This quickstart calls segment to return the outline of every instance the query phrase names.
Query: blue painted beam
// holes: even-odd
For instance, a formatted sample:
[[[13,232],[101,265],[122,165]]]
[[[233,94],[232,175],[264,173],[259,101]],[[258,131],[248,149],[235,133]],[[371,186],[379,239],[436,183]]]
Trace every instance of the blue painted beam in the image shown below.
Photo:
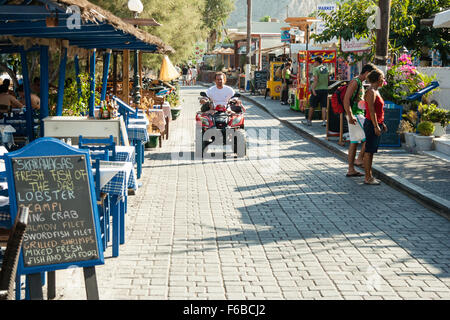
[[[74,59],[75,71],[75,76],[77,84],[78,98],[79,99],[81,99],[82,95],[81,86],[81,81],[79,76],[80,74],[79,64],[79,60],[78,55],[75,55]]]
[[[46,13],[26,13],[22,12],[22,8],[34,7],[36,6],[21,6],[13,11],[15,12],[2,11],[1,9],[5,6],[0,6],[0,16],[0,20],[13,21],[11,20],[18,21],[43,20],[44,22],[46,18],[51,17],[51,13],[47,11]],[[58,14],[58,18],[65,19],[69,18],[71,14]]]
[[[27,60],[27,54],[24,49],[20,52],[21,56],[22,71],[24,92],[26,108],[26,129],[28,138],[30,142],[34,140],[33,119],[32,115],[31,94],[29,76]]]
[[[89,109],[89,115],[90,117],[94,117],[95,97],[95,63],[96,51],[94,48],[90,57],[90,88]]]
[[[143,42],[140,44],[120,45],[101,45],[101,42],[97,45],[86,45],[84,46],[80,44],[79,46],[86,49],[91,49],[95,48],[100,49],[112,49],[133,50],[140,50],[146,52],[153,52],[157,50],[157,46],[153,45],[145,45],[147,44]]]
[[[57,99],[56,115],[59,116],[63,115],[62,114],[63,104],[64,91],[65,79],[66,70],[67,56],[67,48],[64,48],[62,54],[59,70],[58,94]]]
[[[90,30],[78,30],[74,31],[67,28],[63,28],[59,30],[52,30],[52,28],[43,29],[37,29],[29,31],[21,30],[8,30],[4,31],[0,29],[1,33],[4,35],[10,35],[18,37],[42,37],[46,36],[46,37],[50,36],[55,38],[66,37],[69,39],[71,38],[75,38],[78,36],[82,36],[82,38],[85,38],[97,36],[107,36],[116,34],[116,30],[98,30],[94,29]]]
[[[0,54],[21,53],[20,52],[24,51],[28,52],[35,51],[39,51],[41,47],[35,46],[27,50],[24,50],[23,47],[11,45],[11,46],[0,47]]]
[[[44,124],[42,120],[48,116],[49,112],[49,105],[48,107],[49,97],[49,46],[41,46],[40,55],[40,117],[41,121],[40,130],[40,135],[44,137]]]
[[[104,64],[103,75],[103,79],[101,95],[100,101],[104,101],[106,97],[107,83],[109,71],[110,59],[112,50],[107,50],[104,57]]]
[[[19,31],[24,30],[28,31],[41,30],[64,31],[73,31],[88,30],[92,29],[94,30],[117,31],[112,26],[105,23],[99,24],[83,24],[79,27],[82,29],[69,29],[67,25],[68,19],[59,19],[59,25],[56,27],[47,27],[45,21],[39,21],[13,22],[9,21],[9,22],[0,21],[0,28],[3,32],[10,31]]]
[[[76,45],[81,44],[85,45],[102,43],[103,44],[122,44],[139,43],[143,43],[130,36],[125,36],[121,37],[117,36],[108,36],[107,38],[101,39],[92,39],[92,38],[84,40],[80,39],[76,40],[69,40],[71,44]]]
[[[0,6],[0,15],[9,15],[11,16],[10,20],[16,20],[11,18],[14,17],[20,16],[28,18],[26,19],[34,18],[40,16],[49,16],[55,13],[55,11],[59,11],[57,16],[69,16],[72,14],[65,14],[66,10],[62,7],[54,4],[56,2],[47,2],[48,10],[45,6],[31,5],[33,6],[27,5],[4,5]]]

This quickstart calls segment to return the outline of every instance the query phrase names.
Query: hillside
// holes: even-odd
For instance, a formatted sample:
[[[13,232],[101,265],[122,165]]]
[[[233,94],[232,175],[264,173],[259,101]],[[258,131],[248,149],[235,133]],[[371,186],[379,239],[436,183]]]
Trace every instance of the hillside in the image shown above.
[[[336,2],[336,0],[252,0],[252,21],[258,21],[261,17],[268,16],[279,19],[282,21],[287,17],[287,12],[289,12],[289,16],[294,17],[307,16],[315,10],[318,4],[327,4]],[[230,16],[227,22],[227,27],[232,28],[236,27],[238,22],[245,22],[247,14],[247,0],[236,0],[235,5],[235,9]]]

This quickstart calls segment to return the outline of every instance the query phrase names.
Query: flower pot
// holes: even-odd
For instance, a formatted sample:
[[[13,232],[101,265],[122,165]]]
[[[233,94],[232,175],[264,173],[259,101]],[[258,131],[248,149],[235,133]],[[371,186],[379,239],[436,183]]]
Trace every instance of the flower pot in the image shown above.
[[[415,139],[415,145],[416,151],[427,151],[432,150],[434,136],[424,136],[416,134],[414,135]]]
[[[181,109],[182,108],[171,108],[172,120],[174,120],[180,115]]]
[[[145,145],[146,148],[156,148],[158,145],[159,137],[157,136],[151,136],[150,135],[149,140]]]
[[[434,136],[439,137],[444,136],[446,133],[446,128],[444,127],[439,123],[433,123],[435,126]]]
[[[414,148],[415,146],[415,142],[414,133],[410,132],[405,132],[404,135],[405,139],[405,143],[408,148]]]

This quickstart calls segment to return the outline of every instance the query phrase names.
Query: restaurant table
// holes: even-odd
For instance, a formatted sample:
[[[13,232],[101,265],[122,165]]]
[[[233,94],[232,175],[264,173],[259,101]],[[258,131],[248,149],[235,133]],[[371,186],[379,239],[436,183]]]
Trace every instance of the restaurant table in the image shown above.
[[[131,145],[135,146],[136,154],[137,174],[137,178],[140,179],[142,171],[142,165],[144,161],[144,144],[149,141],[149,135],[147,130],[147,126],[143,124],[128,124],[127,128],[127,132]]]
[[[153,126],[154,126],[158,128],[161,134],[165,133],[166,125],[166,121],[164,111],[161,109],[147,109],[149,120]]]
[[[164,101],[164,103],[160,106],[156,106],[163,110],[165,119],[165,129],[164,131],[165,139],[168,139],[169,135],[169,125],[172,120],[172,114],[171,110],[170,103],[166,101]]]
[[[126,200],[130,183],[130,179],[133,179],[132,170],[133,166],[131,162],[112,161],[100,161],[100,191],[109,195],[111,200],[111,207],[110,208],[113,221],[112,228],[112,256],[116,258],[119,254],[119,245],[125,243],[125,224]],[[93,167],[93,174],[97,171]],[[135,182],[131,184],[137,185]]]

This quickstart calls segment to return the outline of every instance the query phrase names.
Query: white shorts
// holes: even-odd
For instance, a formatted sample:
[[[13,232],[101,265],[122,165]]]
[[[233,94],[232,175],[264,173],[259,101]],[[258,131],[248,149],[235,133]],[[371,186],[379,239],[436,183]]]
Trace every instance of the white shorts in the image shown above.
[[[358,143],[365,142],[366,139],[363,127],[363,125],[365,118],[362,114],[359,114],[355,116],[357,120],[356,124],[352,125],[349,121],[348,115],[347,117],[350,142],[351,143]]]

